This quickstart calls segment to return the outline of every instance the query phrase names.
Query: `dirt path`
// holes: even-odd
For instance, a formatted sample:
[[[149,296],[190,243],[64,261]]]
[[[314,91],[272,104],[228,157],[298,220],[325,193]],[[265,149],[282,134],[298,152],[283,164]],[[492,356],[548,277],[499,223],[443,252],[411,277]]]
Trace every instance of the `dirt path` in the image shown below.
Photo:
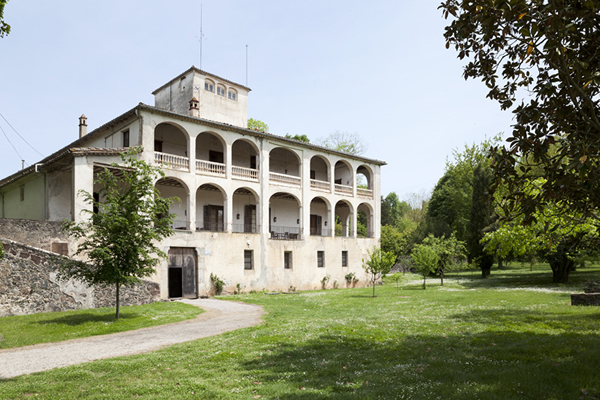
[[[235,302],[210,299],[199,299],[197,300],[183,300],[183,302],[200,307],[206,311],[196,319],[120,333],[29,346],[11,349],[0,350],[0,380],[26,374],[102,359],[150,352],[174,344],[220,334],[226,332],[259,324],[263,313],[262,307],[258,306]]]

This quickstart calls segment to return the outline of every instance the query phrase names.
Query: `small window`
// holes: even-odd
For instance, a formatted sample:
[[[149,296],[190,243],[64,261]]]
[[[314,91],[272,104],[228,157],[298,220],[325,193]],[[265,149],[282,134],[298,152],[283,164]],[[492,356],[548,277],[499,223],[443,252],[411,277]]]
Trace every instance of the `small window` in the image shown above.
[[[123,143],[122,147],[126,148],[130,146],[130,135],[129,130],[127,130],[123,132]]]
[[[247,270],[253,270],[253,250],[244,250],[244,269]]]
[[[229,91],[228,94],[228,98],[232,100],[236,100],[236,93],[233,91]]]
[[[317,265],[319,268],[323,268],[325,266],[324,263],[325,259],[324,258],[324,251],[317,251]]]
[[[212,83],[213,82],[207,81],[205,83],[205,90],[210,92],[214,92],[214,87]]]
[[[284,269],[292,269],[292,252],[290,251],[285,251],[284,254]]]
[[[20,201],[24,201],[25,196],[24,189],[24,185],[23,185],[21,186],[20,187]]]
[[[226,94],[226,89],[222,85],[218,85],[217,88],[217,94],[221,96],[225,96]]]
[[[343,252],[342,250],[342,267],[347,267],[348,265],[348,251],[344,250]]]

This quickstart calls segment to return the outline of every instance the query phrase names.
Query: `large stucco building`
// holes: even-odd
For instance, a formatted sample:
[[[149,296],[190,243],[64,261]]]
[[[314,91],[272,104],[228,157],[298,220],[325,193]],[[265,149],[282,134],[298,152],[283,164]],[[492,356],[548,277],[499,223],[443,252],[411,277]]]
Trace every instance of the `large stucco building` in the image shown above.
[[[380,227],[380,168],[385,162],[343,153],[279,136],[247,129],[248,87],[192,67],[154,91],[155,106],[140,104],[89,133],[85,116],[80,118],[78,139],[36,164],[0,181],[1,217],[53,221],[68,219],[79,221],[86,205],[77,194],[80,190],[97,193],[94,182],[97,172],[114,162],[120,163],[119,154],[131,146],[143,146],[141,157],[148,162],[162,166],[166,176],[155,183],[157,188],[164,197],[177,197],[182,200],[173,204],[175,234],[159,244],[170,257],[159,266],[153,280],[160,284],[161,297],[194,297],[211,292],[210,274],[214,273],[225,281],[229,292],[239,283],[244,290],[320,289],[323,277],[330,275],[329,288],[335,280],[343,288],[346,274],[354,273],[363,285],[367,281],[361,263],[368,250],[379,244]],[[367,218],[367,234],[357,234],[357,215],[361,211]],[[343,228],[335,232],[336,217]],[[358,179],[365,183],[358,188]]]

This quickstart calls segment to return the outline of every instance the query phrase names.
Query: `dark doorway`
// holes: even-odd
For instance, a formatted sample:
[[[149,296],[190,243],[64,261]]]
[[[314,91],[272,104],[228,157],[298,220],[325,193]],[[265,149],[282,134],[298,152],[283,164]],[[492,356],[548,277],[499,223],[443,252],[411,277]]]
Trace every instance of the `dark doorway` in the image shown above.
[[[169,249],[168,281],[169,298],[176,298],[180,297],[187,298],[197,298],[197,266],[196,255],[194,249],[190,248],[178,248],[174,247]]]
[[[322,232],[321,227],[322,217],[319,215],[310,214],[310,234],[312,235],[321,236]]]

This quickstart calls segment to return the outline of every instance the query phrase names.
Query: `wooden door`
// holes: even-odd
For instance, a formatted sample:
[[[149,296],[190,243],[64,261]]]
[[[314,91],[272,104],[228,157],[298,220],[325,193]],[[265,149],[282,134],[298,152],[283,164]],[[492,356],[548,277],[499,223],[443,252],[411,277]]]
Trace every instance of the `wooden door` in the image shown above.
[[[168,281],[169,297],[172,298],[180,297],[187,298],[197,298],[197,261],[195,252],[193,248],[185,248],[171,247],[168,253],[169,259],[169,263],[168,267],[169,271],[168,275],[169,283]]]

